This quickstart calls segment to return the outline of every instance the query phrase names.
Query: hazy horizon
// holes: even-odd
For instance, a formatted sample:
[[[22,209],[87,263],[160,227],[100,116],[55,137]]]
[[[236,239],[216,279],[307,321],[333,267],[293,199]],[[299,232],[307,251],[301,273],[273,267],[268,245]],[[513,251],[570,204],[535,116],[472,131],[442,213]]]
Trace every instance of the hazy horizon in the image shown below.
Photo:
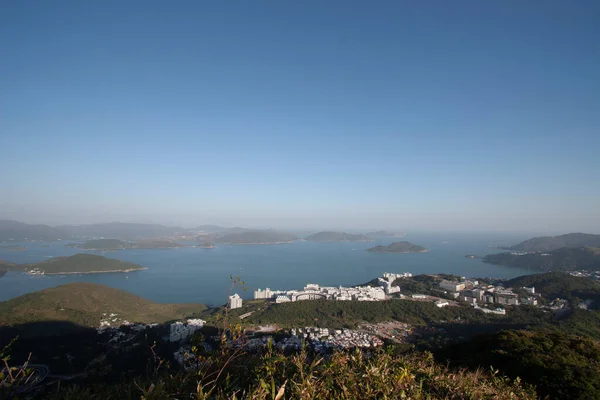
[[[0,45],[4,56],[0,68],[0,219],[55,225],[119,221],[155,223],[190,227],[202,224],[283,229],[471,231],[560,233],[577,232],[600,233],[600,156],[600,2],[482,2],[470,1],[421,3],[386,1],[376,4],[348,1],[284,3],[122,2],[5,2],[0,5]]]

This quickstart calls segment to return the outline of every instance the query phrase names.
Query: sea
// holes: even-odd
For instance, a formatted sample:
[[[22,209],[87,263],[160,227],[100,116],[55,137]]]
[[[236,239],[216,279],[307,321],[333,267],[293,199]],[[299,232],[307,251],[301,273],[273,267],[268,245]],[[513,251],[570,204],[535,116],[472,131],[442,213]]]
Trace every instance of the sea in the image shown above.
[[[173,249],[138,249],[109,252],[88,252],[142,265],[148,269],[127,273],[87,274],[42,276],[10,271],[0,279],[0,302],[35,291],[72,282],[92,282],[127,291],[159,303],[201,303],[209,305],[219,305],[227,302],[228,295],[238,293],[243,299],[251,299],[256,288],[270,288],[276,290],[302,289],[308,282],[326,286],[349,286],[367,282],[386,272],[410,272],[414,274],[445,273],[469,277],[488,277],[507,278],[536,273],[532,270],[486,264],[479,259],[464,258],[468,253],[481,256],[502,251],[500,247],[518,243],[531,235],[492,233],[408,233],[404,238],[381,238],[371,242],[340,242],[322,243],[299,241],[288,244],[258,245],[218,245],[214,250],[189,247]],[[82,250],[65,246],[66,241],[51,243],[27,242],[10,242],[11,246],[23,246],[25,250],[16,251],[0,247],[0,259],[16,263],[33,263],[83,252]],[[428,249],[425,253],[389,254],[367,252],[368,247],[384,245],[400,240],[405,240]],[[238,276],[242,283],[233,282]]]

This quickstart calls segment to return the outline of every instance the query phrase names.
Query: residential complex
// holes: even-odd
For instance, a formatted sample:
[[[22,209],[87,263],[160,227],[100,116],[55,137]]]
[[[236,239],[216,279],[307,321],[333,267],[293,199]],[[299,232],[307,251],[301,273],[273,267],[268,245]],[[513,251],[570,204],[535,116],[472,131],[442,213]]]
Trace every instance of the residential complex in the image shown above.
[[[180,322],[176,322],[170,325],[169,341],[174,342],[185,340],[195,332],[203,327],[206,321],[199,319],[188,319],[186,323]]]
[[[229,302],[228,304],[230,309],[234,309],[241,308],[242,306],[242,300],[240,296],[237,293],[229,297]]]

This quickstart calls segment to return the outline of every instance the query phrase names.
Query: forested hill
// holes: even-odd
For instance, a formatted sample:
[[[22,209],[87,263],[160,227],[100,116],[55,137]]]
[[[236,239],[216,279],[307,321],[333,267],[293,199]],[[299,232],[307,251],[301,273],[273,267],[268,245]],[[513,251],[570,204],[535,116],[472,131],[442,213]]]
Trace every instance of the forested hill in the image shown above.
[[[371,237],[361,234],[350,234],[345,232],[341,232],[323,231],[324,232],[319,232],[306,237],[306,240],[318,242],[349,242],[353,241],[357,242],[362,241],[374,241]]]
[[[97,328],[104,313],[115,314],[115,318],[121,321],[148,323],[156,322],[160,323],[172,319],[182,318],[202,311],[206,306],[199,304],[158,304],[124,291],[97,284],[79,282],[67,284],[35,292],[11,299],[0,303],[0,326],[15,325],[48,321],[67,321],[79,326]]]
[[[0,242],[5,241],[22,241],[26,240],[45,241],[55,241],[55,240],[67,238],[69,234],[63,230],[45,225],[31,225],[11,220],[0,220]]]
[[[561,298],[569,300],[576,298],[583,300],[589,299],[600,300],[600,282],[589,278],[572,276],[566,273],[560,272],[551,272],[549,273],[527,275],[508,280],[504,282],[504,286],[517,289],[523,287],[535,287],[536,292],[541,294],[548,299]]]
[[[389,253],[405,253],[426,252],[427,250],[426,248],[416,245],[406,241],[402,241],[398,242],[395,242],[387,246],[376,246],[366,250],[370,252]]]
[[[557,236],[537,237],[529,239],[508,248],[509,250],[529,252],[548,251],[556,250],[565,247],[579,247],[583,246],[590,247],[600,247],[600,235],[595,234],[575,233],[570,233],[563,235]]]
[[[570,248],[564,247],[545,253],[529,253],[525,254],[511,253],[504,253],[492,254],[485,256],[482,260],[487,263],[533,269],[543,271],[562,271],[585,270],[600,270],[600,250],[586,247]]]
[[[97,255],[87,254],[76,254],[76,255],[65,257],[57,257],[39,263],[18,265],[16,268],[23,269],[27,271],[37,270],[45,274],[62,274],[85,273],[122,272],[126,272],[145,269],[140,265]]]

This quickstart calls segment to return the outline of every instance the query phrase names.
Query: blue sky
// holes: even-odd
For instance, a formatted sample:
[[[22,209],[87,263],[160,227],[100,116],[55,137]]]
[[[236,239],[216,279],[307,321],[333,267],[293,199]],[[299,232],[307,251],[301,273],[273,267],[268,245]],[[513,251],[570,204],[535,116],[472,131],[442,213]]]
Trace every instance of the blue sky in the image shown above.
[[[189,225],[204,223],[287,228],[510,230],[552,232],[580,230],[600,233],[600,3],[596,1],[452,1],[445,1],[157,2],[7,1],[0,3],[0,169],[0,218],[55,224],[123,220]]]

